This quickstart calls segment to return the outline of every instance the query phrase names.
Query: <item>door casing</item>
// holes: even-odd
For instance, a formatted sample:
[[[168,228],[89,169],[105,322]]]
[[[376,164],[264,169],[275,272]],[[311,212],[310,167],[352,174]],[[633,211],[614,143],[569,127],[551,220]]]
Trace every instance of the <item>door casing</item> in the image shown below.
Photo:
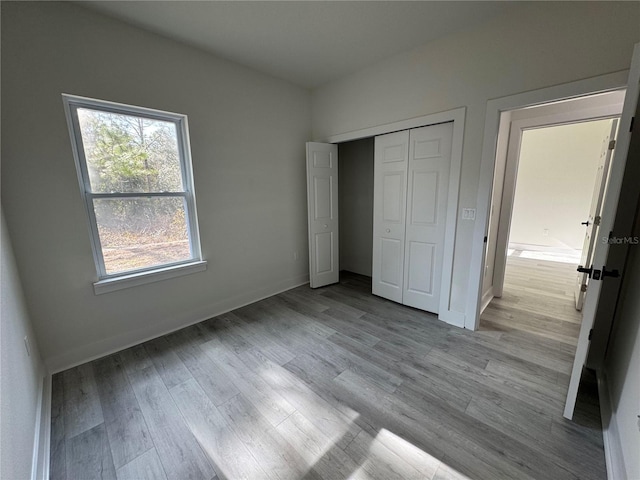
[[[502,296],[507,257],[508,243],[517,177],[518,164],[523,130],[533,128],[548,127],[585,121],[592,121],[618,117],[622,108],[622,104],[612,104],[594,109],[570,111],[559,114],[521,119],[510,122],[509,133],[509,139],[506,151],[506,163],[504,167],[504,178],[501,190],[494,189],[493,195],[500,198],[496,199],[499,206],[498,212],[499,218],[497,226],[497,236],[495,240],[495,246],[488,243],[487,248],[495,248],[495,253],[491,294],[482,301],[484,309],[493,296],[498,297]]]
[[[618,72],[556,86],[500,98],[488,101],[485,118],[485,128],[478,190],[476,220],[474,227],[469,275],[467,302],[465,312],[465,328],[474,330],[478,329],[482,302],[482,284],[486,251],[484,239],[487,234],[498,143],[499,126],[502,114],[515,110],[573,98],[624,89],[627,85],[629,70]]]

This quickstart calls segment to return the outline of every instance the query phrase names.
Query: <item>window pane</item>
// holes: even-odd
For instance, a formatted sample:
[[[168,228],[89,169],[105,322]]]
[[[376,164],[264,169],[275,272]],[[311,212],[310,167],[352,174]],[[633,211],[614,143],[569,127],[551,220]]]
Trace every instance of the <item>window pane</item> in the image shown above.
[[[155,197],[151,198],[94,199],[94,208],[107,275],[188,260],[192,258],[188,237],[185,205],[183,198],[167,197]]]
[[[176,125],[172,122],[151,119],[78,107],[77,111],[92,192],[97,193],[122,192],[146,192],[183,191],[183,183],[177,141]]]

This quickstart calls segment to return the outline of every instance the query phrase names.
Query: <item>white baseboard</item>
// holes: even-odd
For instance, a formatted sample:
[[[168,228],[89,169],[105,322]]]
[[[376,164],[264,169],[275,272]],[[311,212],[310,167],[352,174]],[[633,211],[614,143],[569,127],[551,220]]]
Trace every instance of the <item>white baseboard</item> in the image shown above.
[[[607,476],[608,480],[627,480],[626,470],[623,457],[620,438],[612,408],[612,404],[606,374],[603,370],[599,369],[597,372],[597,379],[604,445]]]
[[[309,282],[309,276],[306,274],[226,299],[186,315],[181,319],[172,318],[158,321],[148,326],[94,342],[46,359],[45,363],[49,372],[53,374],[125,349],[178,330],[280,293],[305,284]]]
[[[49,480],[50,443],[51,423],[51,375],[47,374],[43,379],[40,389],[38,404],[39,408],[36,417],[36,423],[32,462],[32,480]]]

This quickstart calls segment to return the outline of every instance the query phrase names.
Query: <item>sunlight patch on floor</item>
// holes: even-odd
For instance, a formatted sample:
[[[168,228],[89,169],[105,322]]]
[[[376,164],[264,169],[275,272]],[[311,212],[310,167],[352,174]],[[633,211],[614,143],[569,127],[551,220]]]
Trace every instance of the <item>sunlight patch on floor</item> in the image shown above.
[[[521,258],[526,258],[538,260],[557,262],[572,264],[578,264],[580,260],[580,252],[575,253],[571,252],[561,253],[552,252],[536,251],[522,251],[519,256]]]
[[[363,430],[353,442],[370,443],[366,456],[360,463],[360,468],[349,478],[369,478],[367,472],[381,472],[388,471],[396,474],[403,478],[450,480],[471,480],[431,455],[417,447],[408,441],[388,430],[383,428],[377,434],[374,439]]]

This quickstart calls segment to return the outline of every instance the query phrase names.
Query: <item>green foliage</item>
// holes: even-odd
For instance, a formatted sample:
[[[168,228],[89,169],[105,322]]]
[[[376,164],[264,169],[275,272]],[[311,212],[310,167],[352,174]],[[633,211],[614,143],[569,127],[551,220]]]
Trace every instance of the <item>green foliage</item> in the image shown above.
[[[93,192],[152,192],[181,190],[182,181],[179,163],[175,128],[173,124],[155,120],[92,110],[79,110],[84,149]]]
[[[133,138],[128,132],[102,124],[98,126],[97,139],[92,155],[100,181],[99,190],[116,191],[143,190],[145,186],[156,180],[158,176],[157,170],[149,166],[148,160],[149,156],[145,150],[133,142]]]
[[[176,131],[173,123],[145,118],[79,108],[78,113],[82,135],[83,145],[92,191],[96,193],[149,193],[182,191],[182,177],[178,152]],[[182,198],[150,197],[129,198],[97,199],[93,203],[103,246],[145,244],[181,240],[186,240],[186,226]]]

